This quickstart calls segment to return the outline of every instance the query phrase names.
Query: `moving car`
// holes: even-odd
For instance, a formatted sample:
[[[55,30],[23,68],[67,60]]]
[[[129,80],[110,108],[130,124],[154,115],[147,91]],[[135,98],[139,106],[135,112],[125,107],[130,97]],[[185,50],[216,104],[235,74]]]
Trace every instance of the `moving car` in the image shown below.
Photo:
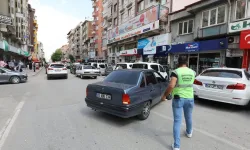
[[[215,101],[227,103],[239,105],[248,105],[250,100],[250,77],[249,73],[242,69],[230,68],[211,68],[204,71],[199,75],[196,78],[194,82],[194,92],[196,97],[199,98]]]
[[[163,67],[163,66],[157,63],[156,63],[140,62],[138,63],[134,63],[132,67],[134,69],[140,68],[143,69],[152,69],[158,72],[167,80],[168,80],[168,74]]]
[[[87,65],[78,65],[76,69],[76,76],[78,76],[82,78],[85,77],[92,77],[96,79],[99,74],[100,76],[100,71],[93,66]]]
[[[18,72],[13,71],[5,68],[0,67],[0,83],[8,83],[17,84],[21,82],[26,82],[28,79],[28,75],[26,73]]]
[[[117,63],[116,67],[115,65],[115,70],[120,69],[118,68],[125,69],[132,69],[132,67],[133,63]]]
[[[157,104],[161,101],[161,97],[165,91],[168,85],[168,81],[167,81],[157,72],[153,70],[135,69],[122,69],[114,71],[107,76],[102,82],[98,82],[93,84],[89,84],[86,89],[86,97],[85,99],[87,106],[95,110],[98,110],[114,115],[124,118],[128,118],[133,116],[137,116],[143,120],[147,119],[150,113],[151,107]]]
[[[90,63],[90,65],[95,67],[96,68],[100,70],[101,74],[101,75],[105,75],[105,71],[107,67],[107,64],[105,63]]]
[[[68,78],[68,73],[67,69],[64,64],[60,63],[51,63],[47,69],[47,79],[50,80],[48,79],[57,77],[58,79],[58,77],[62,77],[66,79]]]

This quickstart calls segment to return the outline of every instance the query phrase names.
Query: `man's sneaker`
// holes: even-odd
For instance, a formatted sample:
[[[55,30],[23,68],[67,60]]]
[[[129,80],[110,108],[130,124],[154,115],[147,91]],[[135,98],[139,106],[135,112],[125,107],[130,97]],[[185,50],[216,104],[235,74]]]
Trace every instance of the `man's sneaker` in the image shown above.
[[[189,135],[186,131],[186,136],[189,138],[193,137],[192,136],[193,131],[192,130],[190,134]]]
[[[172,144],[172,150],[180,150],[180,148],[174,148],[174,144]]]

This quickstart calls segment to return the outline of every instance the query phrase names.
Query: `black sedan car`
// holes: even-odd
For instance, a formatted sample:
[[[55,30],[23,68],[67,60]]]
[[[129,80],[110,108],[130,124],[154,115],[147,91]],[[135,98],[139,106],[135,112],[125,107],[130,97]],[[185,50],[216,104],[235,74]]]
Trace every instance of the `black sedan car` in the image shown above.
[[[86,96],[85,100],[88,107],[92,108],[92,109],[101,111],[124,118],[130,118],[128,117],[138,116],[142,120],[147,119],[150,113],[151,107],[157,104],[161,101],[161,97],[165,91],[169,83],[169,82],[164,79],[159,73],[153,70],[134,69],[126,70],[117,70],[110,73],[102,82],[98,82],[93,84],[89,84],[86,89]]]

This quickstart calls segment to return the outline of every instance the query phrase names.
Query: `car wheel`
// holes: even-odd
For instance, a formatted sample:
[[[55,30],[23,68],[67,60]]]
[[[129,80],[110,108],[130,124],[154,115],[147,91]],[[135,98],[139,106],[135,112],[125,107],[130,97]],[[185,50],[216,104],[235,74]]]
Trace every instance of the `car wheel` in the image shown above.
[[[151,103],[152,102],[148,101],[144,103],[141,113],[138,115],[138,118],[141,120],[146,120],[150,114],[151,104]]]
[[[17,76],[13,76],[13,78],[12,76],[10,80],[12,84],[16,84],[20,83],[20,78]]]

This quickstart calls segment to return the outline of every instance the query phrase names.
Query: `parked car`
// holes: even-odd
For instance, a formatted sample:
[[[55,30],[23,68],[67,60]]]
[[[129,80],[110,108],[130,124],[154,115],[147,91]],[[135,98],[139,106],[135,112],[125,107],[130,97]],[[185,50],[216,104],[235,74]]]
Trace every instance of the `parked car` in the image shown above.
[[[156,63],[140,62],[138,63],[134,63],[132,67],[134,69],[139,69],[137,68],[146,69],[152,69],[158,72],[167,80],[168,80],[168,74],[164,68],[163,67],[163,66],[157,63]]]
[[[68,71],[64,64],[60,63],[51,63],[47,69],[47,78],[48,80],[52,78],[64,77],[66,80],[68,77]]]
[[[110,114],[125,118],[136,116],[143,120],[147,119],[150,113],[151,107],[157,104],[161,101],[161,97],[165,91],[167,87],[169,82],[162,77],[161,74],[153,70],[135,69],[123,69],[114,71],[107,76],[102,82],[93,83],[88,85],[86,89],[86,97],[85,99],[87,106],[95,110],[99,110]]]
[[[92,77],[96,79],[99,74],[100,76],[100,71],[96,68],[94,66],[86,65],[78,65],[76,69],[76,76],[78,76],[82,78],[85,77]]]
[[[248,105],[250,100],[250,77],[249,73],[242,69],[230,68],[209,68],[211,69],[207,69],[197,76],[194,82],[194,93],[197,98],[201,98],[203,99],[221,102],[239,105]]]
[[[13,71],[5,68],[0,67],[0,83],[8,83],[17,84],[21,82],[26,82],[28,79],[28,75],[26,73],[18,72]]]
[[[118,68],[125,69],[132,69],[132,67],[133,63],[117,63],[116,67],[115,65],[115,70],[120,69]]]
[[[105,63],[90,63],[90,65],[95,67],[96,68],[100,70],[101,74],[101,75],[105,75],[105,71],[107,67],[107,64]]]

